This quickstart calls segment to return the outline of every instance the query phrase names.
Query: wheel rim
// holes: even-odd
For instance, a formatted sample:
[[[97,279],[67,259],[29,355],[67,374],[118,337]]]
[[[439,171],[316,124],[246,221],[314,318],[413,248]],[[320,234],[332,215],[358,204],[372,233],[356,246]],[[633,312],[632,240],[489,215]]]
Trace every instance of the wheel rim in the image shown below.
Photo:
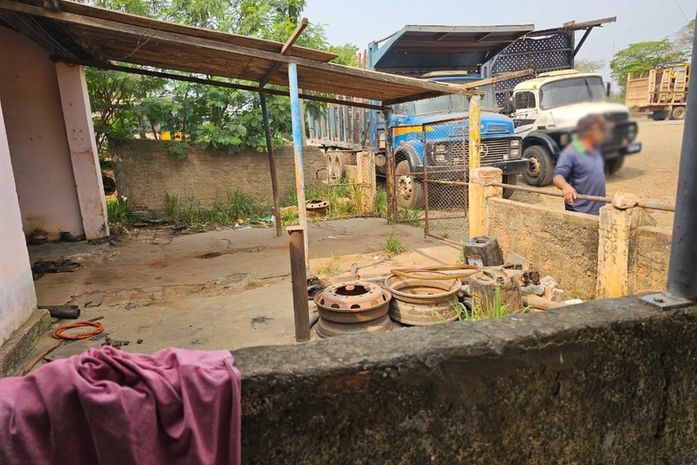
[[[398,186],[399,198],[406,202],[410,201],[413,195],[413,180],[411,176],[407,175],[401,175],[398,180]]]
[[[541,163],[538,157],[536,156],[532,156],[529,158],[530,164],[530,165],[527,172],[530,177],[535,178],[539,176],[541,171]]]

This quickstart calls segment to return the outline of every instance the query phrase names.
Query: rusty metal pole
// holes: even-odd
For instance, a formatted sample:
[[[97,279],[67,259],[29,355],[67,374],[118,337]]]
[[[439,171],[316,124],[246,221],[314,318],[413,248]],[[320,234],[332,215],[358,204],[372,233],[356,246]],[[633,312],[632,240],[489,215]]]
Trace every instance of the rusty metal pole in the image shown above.
[[[387,157],[386,184],[387,190],[386,194],[387,199],[388,219],[389,223],[395,223],[397,218],[397,203],[395,179],[395,169],[396,167],[394,154],[392,144],[392,134],[389,125],[390,109],[383,109],[385,138],[385,148]],[[377,139],[377,134],[375,136]]]
[[[307,289],[307,274],[305,254],[305,232],[301,226],[291,226],[286,229],[289,235],[289,245],[294,315],[295,333],[296,341],[303,342],[310,340],[310,332],[309,311]]]
[[[265,94],[262,90],[259,92],[266,143],[272,189],[273,203],[273,207],[276,229],[276,237],[280,237],[282,233],[282,224],[279,201],[279,193],[276,166],[274,156],[274,152],[272,142],[272,138],[268,114],[267,104]]]

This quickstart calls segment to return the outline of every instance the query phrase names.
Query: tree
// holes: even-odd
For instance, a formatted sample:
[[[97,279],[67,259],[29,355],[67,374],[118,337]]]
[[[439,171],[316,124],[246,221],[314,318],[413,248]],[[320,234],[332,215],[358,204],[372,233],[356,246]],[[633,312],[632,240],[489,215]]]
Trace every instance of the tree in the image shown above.
[[[685,51],[677,49],[674,45],[667,37],[660,40],[635,43],[616,53],[610,64],[612,75],[617,78],[621,85],[625,85],[628,73],[641,73],[657,67],[666,67],[675,65],[684,61],[687,56]]]
[[[695,26],[695,20],[693,19],[680,29],[676,34],[674,42],[676,49],[683,51],[687,55],[692,55],[692,50],[693,42]]]
[[[605,61],[601,60],[579,59],[574,60],[575,69],[581,72],[588,73],[596,73],[600,71],[605,65]]]
[[[147,127],[157,137],[156,128],[182,134],[184,141],[234,152],[244,148],[266,149],[257,93],[177,81],[170,81],[90,68],[87,75],[93,109],[98,116],[94,123],[101,151],[105,151],[108,137],[128,137],[135,133],[145,136],[143,128]],[[305,4],[305,0],[94,0],[95,5],[112,9],[200,27],[210,28],[284,42],[295,28]],[[331,48],[321,25],[310,24],[299,38],[297,45],[333,51],[338,55],[336,62],[344,64],[356,64],[357,47],[349,44]],[[290,108],[286,97],[267,95],[273,142],[278,146],[290,138]]]

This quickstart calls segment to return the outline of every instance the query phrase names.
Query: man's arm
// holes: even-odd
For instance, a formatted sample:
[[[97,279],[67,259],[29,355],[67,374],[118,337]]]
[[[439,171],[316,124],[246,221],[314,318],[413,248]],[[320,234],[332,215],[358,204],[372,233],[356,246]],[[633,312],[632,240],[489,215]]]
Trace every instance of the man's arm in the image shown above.
[[[565,203],[571,205],[576,200],[577,196],[576,189],[567,182],[567,179],[573,170],[573,158],[567,152],[562,152],[557,163],[553,180],[554,185],[563,192]]]
[[[562,175],[556,175],[553,179],[554,185],[563,192],[564,196],[565,203],[571,205],[576,200],[577,196],[577,192],[574,187],[567,182]]]

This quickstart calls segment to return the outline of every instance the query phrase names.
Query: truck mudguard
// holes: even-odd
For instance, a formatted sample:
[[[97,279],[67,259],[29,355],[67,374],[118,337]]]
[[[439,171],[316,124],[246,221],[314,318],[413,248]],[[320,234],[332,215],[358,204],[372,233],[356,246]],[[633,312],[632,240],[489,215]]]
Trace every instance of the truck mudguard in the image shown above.
[[[523,139],[523,150],[530,146],[535,145],[541,145],[546,148],[555,159],[558,157],[560,150],[559,146],[552,137],[548,134],[542,131],[533,131]]]

